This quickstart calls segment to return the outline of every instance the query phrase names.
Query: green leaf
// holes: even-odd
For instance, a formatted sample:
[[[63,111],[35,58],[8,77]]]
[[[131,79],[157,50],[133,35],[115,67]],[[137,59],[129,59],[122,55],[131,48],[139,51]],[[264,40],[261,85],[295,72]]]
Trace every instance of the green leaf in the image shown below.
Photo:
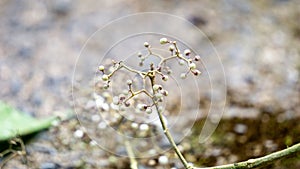
[[[2,141],[10,139],[18,135],[22,136],[37,132],[46,129],[50,127],[53,121],[58,120],[58,118],[56,117],[52,117],[44,119],[37,119],[30,116],[24,113],[20,112],[12,107],[0,101],[0,141]]]

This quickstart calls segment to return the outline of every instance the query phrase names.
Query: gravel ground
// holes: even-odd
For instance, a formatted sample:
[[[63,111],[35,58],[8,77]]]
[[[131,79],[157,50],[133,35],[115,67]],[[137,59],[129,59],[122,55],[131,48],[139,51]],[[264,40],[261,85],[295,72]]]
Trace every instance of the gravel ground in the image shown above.
[[[201,1],[143,1],[132,0],[126,1],[95,1],[63,0],[43,1],[1,0],[0,5],[0,94],[2,100],[33,116],[40,118],[55,115],[64,116],[65,112],[72,111],[71,82],[75,61],[88,37],[98,29],[114,19],[138,12],[164,12],[185,18],[202,30],[208,37],[216,48],[223,64],[226,75],[227,87],[227,97],[224,115],[215,135],[201,146],[195,141],[203,124],[201,118],[196,124],[192,134],[185,139],[181,145],[188,160],[199,165],[216,165],[230,163],[266,154],[283,148],[287,145],[300,141],[299,132],[300,104],[300,47],[300,2],[296,0],[277,0],[257,2],[249,1],[225,0],[212,2],[207,0]],[[102,150],[84,133],[79,132],[84,130],[75,117],[37,135],[27,141],[27,164],[22,164],[22,159],[18,157],[9,161],[4,168],[38,168],[42,169],[71,168],[128,168],[129,160],[124,157],[119,157]],[[162,168],[181,167],[171,151],[164,154],[169,158],[169,164],[164,164],[163,157],[156,156],[150,159],[139,159],[142,168]],[[274,164],[273,168],[288,168],[292,165],[294,169],[300,166],[299,159]],[[210,99],[204,91],[201,95],[201,111],[208,111]],[[213,60],[208,66],[216,80],[221,79],[221,75],[214,71]],[[86,66],[79,69],[83,76],[91,71],[91,67]],[[103,44],[92,47],[97,51],[103,51]],[[92,90],[82,94],[89,101]],[[244,147],[247,151],[239,152],[236,147]],[[191,39],[192,43],[198,43],[200,39]],[[224,137],[228,144],[219,140]],[[107,36],[103,43],[110,40]],[[131,29],[125,26],[119,29]],[[86,62],[94,63],[92,59]],[[273,133],[269,131],[279,131]]]

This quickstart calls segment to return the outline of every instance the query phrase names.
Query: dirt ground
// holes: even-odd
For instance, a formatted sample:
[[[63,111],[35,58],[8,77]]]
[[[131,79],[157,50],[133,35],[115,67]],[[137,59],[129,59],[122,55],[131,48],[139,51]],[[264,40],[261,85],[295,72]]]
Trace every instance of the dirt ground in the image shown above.
[[[215,47],[223,64],[226,81],[226,104],[221,121],[213,135],[205,143],[199,144],[198,137],[203,126],[205,118],[197,119],[192,129],[192,133],[183,139],[180,145],[187,160],[198,166],[211,166],[232,163],[267,154],[284,148],[300,141],[300,44],[300,0],[246,1],[231,0],[213,1],[205,0],[200,2],[192,0],[182,1],[152,1],[124,0],[110,1],[106,0],[96,1],[92,0],[82,1],[61,0],[45,1],[1,0],[0,6],[0,95],[2,100],[26,113],[38,118],[48,117],[54,115],[65,116],[67,112],[73,112],[72,85],[72,79],[74,67],[78,56],[87,39],[96,31],[111,21],[130,14],[145,12],[163,12],[181,17],[189,21],[202,30]],[[129,168],[129,158],[118,156],[103,150],[94,144],[87,134],[77,136],[82,127],[75,116],[74,116],[60,124],[26,139],[26,163],[20,156],[11,160],[5,165],[4,169],[18,169],[37,168],[41,169],[102,168]],[[143,169],[154,168],[178,168],[182,167],[172,150],[149,158],[138,159],[139,167]],[[287,168],[300,168],[300,160],[298,156],[277,162],[269,167],[278,169]],[[211,99],[204,91],[201,96],[200,111],[208,111]],[[111,37],[107,37],[99,44],[91,44],[96,51],[104,52],[102,43],[108,43]],[[88,65],[76,69],[84,77],[85,73],[94,70]],[[87,101],[92,100],[92,88],[81,93]],[[170,159],[168,164],[158,163],[161,155],[165,155]],[[222,74],[212,73],[217,81],[222,78]],[[200,43],[199,39],[189,38],[194,43]],[[215,64],[210,64],[207,69],[214,70]],[[124,151],[124,147],[118,145],[120,152]],[[86,60],[87,64],[92,64],[94,60]],[[103,139],[109,141],[115,139],[107,137]],[[119,30],[132,28],[124,26]],[[186,118],[185,123],[189,123],[190,118]],[[88,109],[86,104],[81,106]],[[88,77],[93,82],[93,77]],[[171,27],[177,25],[167,25]]]

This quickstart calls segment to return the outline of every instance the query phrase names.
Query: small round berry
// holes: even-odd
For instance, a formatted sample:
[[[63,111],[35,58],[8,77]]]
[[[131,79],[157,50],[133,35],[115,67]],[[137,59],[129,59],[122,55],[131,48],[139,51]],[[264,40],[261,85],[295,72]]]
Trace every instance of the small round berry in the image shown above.
[[[146,110],[148,106],[145,104],[138,104],[137,107],[140,111],[145,111]]]
[[[167,69],[167,74],[170,74],[168,75],[172,74],[172,70],[170,68],[168,71]]]
[[[168,96],[168,91],[166,90],[162,90],[161,93],[162,94],[165,96]]]
[[[156,101],[160,102],[163,102],[164,100],[165,99],[161,98]]]
[[[103,89],[108,89],[109,87],[109,85],[108,84],[104,84],[103,87]]]
[[[161,93],[156,93],[155,96],[157,99],[161,99],[163,96],[163,94]]]
[[[143,66],[144,65],[143,62],[139,62],[139,66]]]
[[[150,46],[148,42],[144,42],[144,46],[147,48]]]
[[[192,53],[191,52],[189,49],[185,49],[184,52],[185,55],[188,56]]]
[[[175,49],[176,48],[172,45],[171,46],[170,44],[169,49],[172,53]]]
[[[166,38],[161,38],[160,40],[160,44],[164,44],[168,43],[168,39]]]
[[[102,65],[101,65],[97,68],[101,71],[104,71],[105,67]]]
[[[127,85],[132,85],[132,80],[127,80],[126,84],[127,82]]]
[[[180,77],[181,79],[185,79],[187,75],[185,74],[187,73],[181,73]]]
[[[124,104],[127,108],[128,106],[129,108],[130,104],[129,102],[125,102]]]
[[[199,61],[200,60],[200,56],[198,55],[196,55],[194,59],[195,61]]]
[[[152,110],[149,106],[146,110],[147,115],[148,114],[151,114],[152,112]]]
[[[102,75],[102,80],[104,81],[108,81],[109,80],[109,76],[105,74]]]
[[[157,71],[161,72],[162,67],[160,65],[157,69]]]
[[[140,52],[139,51],[137,55],[139,56],[137,57],[142,57],[142,53]]]
[[[196,76],[200,75],[202,73],[198,70],[194,70],[192,73]]]
[[[163,77],[162,75],[162,80],[166,81],[170,78],[166,75],[164,75]]]
[[[148,105],[144,104],[142,106],[143,111],[144,109],[145,111],[148,107]]]
[[[190,63],[189,66],[190,69],[192,70],[196,69],[196,64],[194,63]]]
[[[155,84],[153,87],[153,90],[156,91],[163,89],[162,88],[162,86],[160,85]]]
[[[179,65],[184,65],[185,63],[185,61],[181,59],[179,61]]]
[[[120,96],[119,94],[119,101],[124,101],[126,99],[125,95],[121,94]]]

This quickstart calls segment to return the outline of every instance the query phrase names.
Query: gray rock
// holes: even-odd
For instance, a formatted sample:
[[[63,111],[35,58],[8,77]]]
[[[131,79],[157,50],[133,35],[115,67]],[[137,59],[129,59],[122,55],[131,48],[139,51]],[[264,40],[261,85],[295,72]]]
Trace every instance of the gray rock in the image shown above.
[[[234,131],[239,134],[245,134],[247,131],[248,127],[244,124],[236,124],[234,128]]]
[[[59,165],[55,163],[49,162],[44,162],[46,163],[42,163],[40,166],[40,169],[57,169],[61,168],[60,165]]]

